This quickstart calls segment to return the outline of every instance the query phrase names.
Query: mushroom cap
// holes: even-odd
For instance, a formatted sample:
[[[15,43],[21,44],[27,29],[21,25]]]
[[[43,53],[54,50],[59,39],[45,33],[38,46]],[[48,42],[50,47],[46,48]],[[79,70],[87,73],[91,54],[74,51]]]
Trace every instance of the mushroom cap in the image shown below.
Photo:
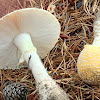
[[[43,58],[46,56],[49,51],[53,48],[57,41],[59,37],[60,33],[60,25],[58,21],[55,16],[50,13],[47,11],[42,9],[34,8],[24,8],[26,9],[17,10],[13,12],[6,15],[0,19],[0,69],[7,69],[7,68],[11,69],[15,69],[20,68],[17,65],[20,57],[21,55],[21,53],[15,45],[13,40],[18,34],[25,33],[29,33],[31,37],[33,44],[37,49],[37,51],[40,57]]]
[[[82,80],[89,84],[94,85],[100,85],[100,47],[95,46],[91,45],[85,45],[84,49],[82,50],[78,58],[77,64],[78,72],[79,75]]]

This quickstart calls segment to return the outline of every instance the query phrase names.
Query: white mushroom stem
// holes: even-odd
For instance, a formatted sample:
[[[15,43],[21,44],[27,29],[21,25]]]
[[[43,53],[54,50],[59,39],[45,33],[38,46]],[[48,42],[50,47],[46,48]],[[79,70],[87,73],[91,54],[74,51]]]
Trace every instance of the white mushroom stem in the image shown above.
[[[96,20],[95,18],[93,28],[94,34],[94,40],[92,45],[94,45],[100,47],[100,9],[98,9],[98,13],[96,15]]]
[[[41,61],[36,51],[36,48],[33,46],[30,35],[26,33],[22,33],[15,37],[14,42],[17,47],[18,47],[22,54],[20,61],[21,61],[21,62],[26,60],[27,64],[29,64],[29,68],[31,69],[37,84],[37,87],[39,91],[40,96],[40,100],[69,100],[67,95],[56,83],[48,74]]]
[[[35,47],[33,46],[30,35],[26,33],[22,33],[24,34],[20,34],[17,36],[16,37],[14,40],[14,42],[21,52],[22,54],[21,58],[19,62],[22,63],[22,60],[24,63],[25,59],[28,65],[29,63],[29,69],[31,69],[33,74],[36,81],[36,82],[40,82],[44,80],[51,80],[51,78],[46,71],[37,53],[37,51]]]
[[[93,45],[100,47],[100,36],[96,36],[95,35],[94,40],[92,44]]]

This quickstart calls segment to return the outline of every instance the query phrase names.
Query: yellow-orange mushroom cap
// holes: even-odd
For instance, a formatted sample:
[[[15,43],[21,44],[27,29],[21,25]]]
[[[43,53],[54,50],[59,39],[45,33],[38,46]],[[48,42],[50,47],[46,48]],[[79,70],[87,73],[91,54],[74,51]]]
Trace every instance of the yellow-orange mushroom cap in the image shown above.
[[[99,85],[100,83],[100,47],[92,45],[85,45],[83,50],[81,52],[78,58],[77,64],[78,72],[79,75],[81,79],[85,81],[87,83],[93,85]]]

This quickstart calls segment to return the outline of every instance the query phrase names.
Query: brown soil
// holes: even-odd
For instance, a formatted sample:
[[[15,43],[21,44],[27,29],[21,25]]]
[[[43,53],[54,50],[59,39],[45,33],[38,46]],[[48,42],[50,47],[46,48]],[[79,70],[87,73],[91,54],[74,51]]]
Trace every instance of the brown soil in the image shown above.
[[[4,15],[17,9],[20,9],[21,8],[17,0],[0,0],[0,17],[4,16]]]

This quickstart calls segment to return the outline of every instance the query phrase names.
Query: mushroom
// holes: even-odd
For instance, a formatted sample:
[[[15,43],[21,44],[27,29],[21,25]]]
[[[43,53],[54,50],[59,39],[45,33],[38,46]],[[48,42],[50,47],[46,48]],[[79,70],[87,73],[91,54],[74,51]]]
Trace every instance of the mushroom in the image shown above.
[[[78,58],[77,65],[78,73],[82,80],[87,83],[93,85],[100,85],[100,10],[97,14],[97,17],[94,22],[94,39],[92,45],[88,45],[90,44],[84,46],[84,48],[81,52]]]
[[[68,96],[67,95],[64,91],[64,90],[59,87],[56,83],[48,74],[43,64],[40,59],[41,56],[41,58],[45,57],[48,52],[53,48],[59,37],[60,31],[60,25],[58,21],[55,16],[52,15],[52,14],[45,10],[36,8],[25,8],[27,9],[23,9],[15,11],[9,14],[8,14],[0,19],[0,68],[3,69],[8,69],[6,68],[13,69],[17,69],[19,64],[24,62],[25,60],[28,65],[29,65],[29,69],[31,70],[36,82],[36,85],[39,92],[40,98],[40,100],[69,100]],[[39,53],[39,57],[38,55]]]

